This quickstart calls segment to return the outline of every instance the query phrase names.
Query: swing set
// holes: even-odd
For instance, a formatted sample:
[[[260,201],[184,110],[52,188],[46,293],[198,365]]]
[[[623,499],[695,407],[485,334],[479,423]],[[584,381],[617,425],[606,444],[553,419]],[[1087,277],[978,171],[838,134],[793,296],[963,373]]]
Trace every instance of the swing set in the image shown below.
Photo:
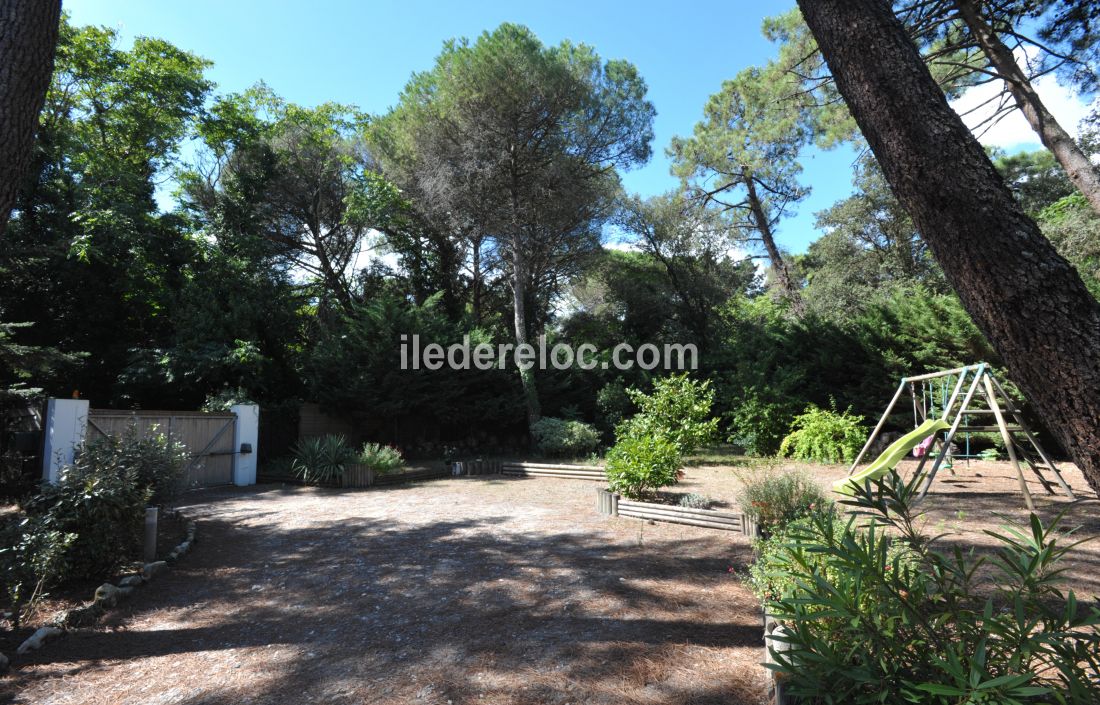
[[[851,495],[853,487],[884,476],[912,451],[920,460],[915,472],[917,477],[922,477],[918,500],[925,498],[941,466],[951,469],[953,457],[973,458],[970,452],[970,432],[999,432],[1017,476],[1028,509],[1033,512],[1035,508],[1020,462],[1021,458],[1048,493],[1054,496],[1055,490],[1043,472],[1050,471],[1062,491],[1071,499],[1077,499],[1059,471],[1026,424],[1020,409],[993,375],[986,362],[964,367],[903,378],[880,420],[850,468],[847,477],[834,484],[834,491]],[[915,429],[890,444],[876,460],[856,473],[857,466],[883,430],[889,416],[907,390],[912,399]],[[965,453],[952,455],[952,443],[960,432],[965,436]],[[930,457],[933,461],[926,475],[921,475]],[[1006,411],[1014,423],[1006,422]]]

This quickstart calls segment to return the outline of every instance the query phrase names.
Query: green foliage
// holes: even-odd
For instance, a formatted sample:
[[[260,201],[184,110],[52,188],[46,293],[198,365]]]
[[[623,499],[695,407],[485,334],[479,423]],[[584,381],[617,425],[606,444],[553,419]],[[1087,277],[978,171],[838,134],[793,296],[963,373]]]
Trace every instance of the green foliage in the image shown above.
[[[1096,298],[1100,299],[1100,216],[1091,207],[1082,194],[1075,193],[1048,206],[1039,213],[1037,220],[1043,232],[1057,248],[1062,255],[1078,269],[1086,285]]]
[[[604,427],[611,430],[618,426],[633,410],[633,404],[628,393],[622,383],[615,381],[601,387],[596,396],[596,404],[600,414],[600,419]]]
[[[851,503],[857,512],[847,522],[831,512],[812,514],[766,548],[766,566],[758,569],[768,612],[787,625],[790,651],[775,654],[775,669],[782,672],[791,693],[830,703],[915,702],[943,705],[962,703],[1093,703],[1100,699],[1100,609],[1082,603],[1059,587],[1060,564],[1072,547],[1056,520],[1047,527],[1033,514],[1028,525],[987,532],[1001,544],[993,559],[934,549],[935,541],[918,530],[919,518],[911,509],[919,478],[908,484],[893,473],[870,489],[860,488]],[[978,577],[984,567],[993,573],[988,579]]]
[[[778,472],[766,468],[762,471],[741,477],[743,486],[738,499],[742,511],[755,522],[762,532],[769,533],[780,531],[790,523],[816,510],[825,510],[832,502],[826,498],[820,486],[809,473],[801,470],[790,470]]]
[[[536,450],[542,455],[554,457],[581,457],[595,451],[600,441],[600,434],[595,428],[582,422],[548,417],[543,417],[532,425],[530,429]]]
[[[22,505],[23,517],[4,528],[0,537],[0,560],[6,593],[17,612],[33,604],[51,588],[71,580],[101,579],[126,559],[134,557],[140,547],[145,508],[149,503],[170,501],[180,489],[186,453],[181,445],[159,433],[142,438],[133,427],[120,436],[106,437],[88,444],[77,456],[73,465],[63,469],[57,483],[45,485]]]
[[[327,485],[339,482],[347,466],[358,461],[359,455],[353,448],[349,447],[344,436],[331,434],[323,436],[303,439],[295,447],[293,451],[294,461],[292,467],[296,475],[308,484]]]
[[[625,428],[616,435],[653,436],[662,436],[671,442],[681,456],[691,453],[697,448],[715,440],[719,419],[709,417],[715,394],[708,379],[700,382],[693,380],[685,373],[658,379],[654,381],[652,393],[648,394],[633,388],[626,390],[639,412],[625,423]]]
[[[727,441],[741,449],[747,454],[761,457],[775,454],[788,430],[793,416],[793,407],[789,404],[765,401],[754,391],[749,391],[743,400],[728,417],[731,430]]]
[[[850,408],[839,414],[833,401],[832,410],[822,409],[814,405],[808,406],[804,412],[796,417],[791,425],[791,431],[780,444],[779,455],[785,457],[793,457],[798,460],[827,463],[850,462],[862,447],[868,432],[862,425],[863,416],[852,415]]]
[[[401,453],[397,448],[376,443],[366,443],[360,451],[356,463],[369,467],[376,475],[383,475],[398,471],[404,466],[405,462]]]
[[[147,487],[151,492],[148,503],[159,506],[170,504],[186,486],[185,466],[189,458],[188,450],[182,444],[153,427],[148,434],[140,434],[136,424],[131,424],[122,434],[101,437],[87,444],[75,459],[75,466],[77,470],[86,474],[98,474],[107,473],[113,476],[132,473],[140,487]]]
[[[657,489],[675,484],[678,480],[678,475],[681,465],[681,457],[676,445],[662,435],[628,435],[619,440],[608,452],[606,458],[606,470],[611,490],[632,499],[642,499]]]
[[[688,493],[679,498],[678,505],[685,508],[706,509],[710,507],[712,501],[709,497],[695,493]]]

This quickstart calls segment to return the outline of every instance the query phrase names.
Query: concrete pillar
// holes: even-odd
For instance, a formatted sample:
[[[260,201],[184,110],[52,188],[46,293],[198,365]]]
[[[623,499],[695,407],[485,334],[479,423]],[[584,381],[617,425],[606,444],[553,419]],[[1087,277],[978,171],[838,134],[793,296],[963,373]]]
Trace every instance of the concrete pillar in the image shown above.
[[[88,400],[49,398],[47,404],[46,416],[43,426],[44,441],[43,452],[43,479],[51,483],[57,483],[62,467],[73,464],[75,451],[83,444],[86,435],[89,406]]]
[[[258,405],[248,404],[239,404],[231,406],[230,411],[236,415],[234,435],[233,475],[233,483],[239,486],[252,485],[256,484],[257,471],[258,429],[260,410]]]

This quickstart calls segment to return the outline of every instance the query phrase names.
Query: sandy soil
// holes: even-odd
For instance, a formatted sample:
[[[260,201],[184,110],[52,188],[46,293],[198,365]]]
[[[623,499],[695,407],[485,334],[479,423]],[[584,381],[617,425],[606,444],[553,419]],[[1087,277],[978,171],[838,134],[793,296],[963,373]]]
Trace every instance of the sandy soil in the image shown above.
[[[1004,526],[1026,526],[1029,516],[1014,468],[1007,462],[957,461],[953,473],[947,470],[940,470],[929,494],[917,507],[923,514],[926,532],[932,535],[945,534],[938,545],[944,551],[955,545],[989,555],[1002,544],[985,531],[1001,533]],[[1040,517],[1048,523],[1063,511],[1062,528],[1077,530],[1070,542],[1080,539],[1089,540],[1072,550],[1064,563],[1066,584],[1081,598],[1100,599],[1100,502],[1075,465],[1056,464],[1078,499],[1074,503],[1062,495],[1050,496],[1035,477],[1025,468],[1025,477]],[[825,487],[847,475],[846,467],[784,463],[776,466],[734,467],[717,465],[690,469],[676,491],[696,492],[735,506],[742,478],[756,473],[795,468],[806,469]],[[916,461],[906,460],[898,468],[904,477],[910,477],[916,466]]]
[[[747,540],[731,533],[602,517],[594,512],[594,483],[558,479],[467,478],[360,491],[267,487],[196,494],[189,501],[200,520],[200,544],[170,574],[146,587],[96,631],[70,636],[16,662],[16,671],[1,684],[16,703],[203,703],[471,703],[531,705],[542,703],[758,703],[764,687],[760,608],[734,575],[752,559]]]
[[[164,703],[189,704],[272,703],[579,704],[588,703],[759,703],[764,687],[759,606],[736,577],[753,557],[745,537],[725,532],[597,516],[594,510],[594,483],[559,479],[482,477],[444,480],[366,490],[323,490],[281,486],[201,492],[188,497],[190,512],[200,518],[200,545],[164,578],[146,587],[97,630],[70,636],[16,663],[14,673],[0,681],[0,699],[18,703]],[[944,541],[989,552],[997,542],[985,533],[1028,516],[1009,464],[974,462],[942,475],[922,507],[929,531],[949,533]],[[1075,468],[1064,466],[1065,477],[1082,498],[1076,504],[1048,497],[1036,481],[1029,482],[1045,519],[1066,510],[1066,527],[1081,526],[1078,537],[1100,537],[1100,503]],[[689,469],[677,492],[697,492],[734,508],[742,477],[762,469],[714,465]],[[1100,597],[1100,541],[1091,541],[1071,552],[1067,582],[1083,597]],[[824,484],[845,475],[841,467],[804,466]]]

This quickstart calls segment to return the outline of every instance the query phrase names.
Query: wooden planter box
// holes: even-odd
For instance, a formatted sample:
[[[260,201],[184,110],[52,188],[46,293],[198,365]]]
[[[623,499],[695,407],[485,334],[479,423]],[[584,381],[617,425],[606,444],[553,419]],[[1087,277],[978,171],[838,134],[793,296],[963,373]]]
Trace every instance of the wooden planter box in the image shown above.
[[[680,524],[738,532],[754,537],[756,529],[755,524],[743,514],[706,509],[698,509],[677,506],[627,500],[605,489],[598,489],[596,502],[597,510],[601,514]]]

